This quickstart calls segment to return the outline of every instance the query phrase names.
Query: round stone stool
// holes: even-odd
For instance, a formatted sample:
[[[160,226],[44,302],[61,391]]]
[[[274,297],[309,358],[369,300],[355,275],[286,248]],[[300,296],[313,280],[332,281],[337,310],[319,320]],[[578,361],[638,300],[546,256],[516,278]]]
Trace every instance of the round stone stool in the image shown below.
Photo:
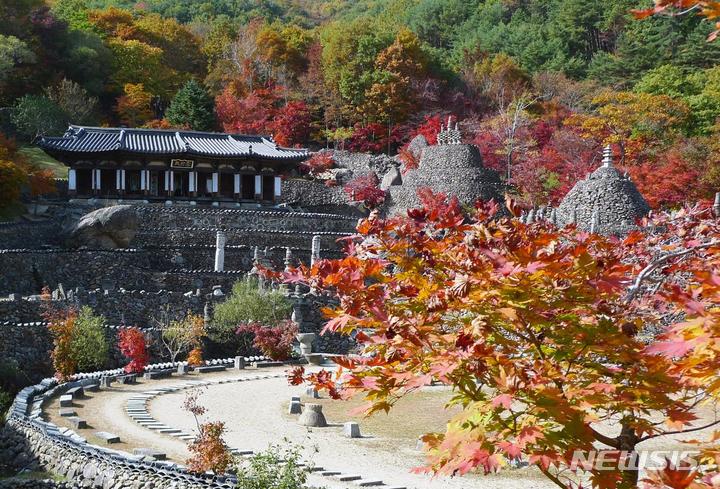
[[[319,404],[307,403],[298,421],[300,425],[311,427],[327,427],[327,422],[322,412],[322,405]]]

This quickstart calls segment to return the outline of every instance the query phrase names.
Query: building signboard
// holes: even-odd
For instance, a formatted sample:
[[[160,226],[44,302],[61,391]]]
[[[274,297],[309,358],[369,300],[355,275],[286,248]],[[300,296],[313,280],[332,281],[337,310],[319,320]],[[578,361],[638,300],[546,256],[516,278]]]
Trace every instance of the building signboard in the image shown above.
[[[194,161],[192,160],[178,159],[173,159],[172,158],[170,167],[174,169],[192,169],[194,165]]]

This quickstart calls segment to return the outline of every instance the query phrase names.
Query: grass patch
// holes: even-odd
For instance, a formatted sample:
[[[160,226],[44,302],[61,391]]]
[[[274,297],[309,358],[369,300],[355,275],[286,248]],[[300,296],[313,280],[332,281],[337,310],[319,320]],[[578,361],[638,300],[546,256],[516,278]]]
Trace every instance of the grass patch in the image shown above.
[[[69,480],[62,476],[43,471],[37,471],[35,472],[29,472],[14,476],[8,477],[4,477],[0,476],[0,480],[52,480],[58,482],[65,482]]]
[[[381,412],[367,418],[362,415],[350,415],[351,411],[367,403],[360,397],[346,401],[335,401],[331,399],[308,399],[304,401],[323,404],[323,412],[330,423],[341,423],[349,421],[356,421],[361,424],[361,434],[388,439],[400,440],[405,446],[414,446],[421,435],[431,432],[445,432],[447,423],[452,417],[462,410],[455,406],[448,409],[445,406],[452,396],[452,392],[446,387],[434,387],[421,391],[417,391],[409,394],[397,402],[388,414]]]
[[[44,169],[48,169],[52,170],[56,178],[67,179],[67,167],[63,164],[45,153],[42,149],[32,146],[24,146],[18,150],[18,153],[26,158],[34,164]]]

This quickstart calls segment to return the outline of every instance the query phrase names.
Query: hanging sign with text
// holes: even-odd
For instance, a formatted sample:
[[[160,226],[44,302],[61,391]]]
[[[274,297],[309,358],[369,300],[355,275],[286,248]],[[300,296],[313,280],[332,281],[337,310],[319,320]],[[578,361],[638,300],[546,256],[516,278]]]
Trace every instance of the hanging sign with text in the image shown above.
[[[171,168],[178,169],[192,169],[194,164],[194,160],[176,159],[172,159],[171,162]]]

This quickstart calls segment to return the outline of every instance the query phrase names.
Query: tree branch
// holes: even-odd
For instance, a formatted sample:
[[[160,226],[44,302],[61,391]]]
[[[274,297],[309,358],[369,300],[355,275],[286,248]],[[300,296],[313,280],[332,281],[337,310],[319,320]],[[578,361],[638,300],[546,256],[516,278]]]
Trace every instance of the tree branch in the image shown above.
[[[639,273],[634,282],[628,289],[628,294],[626,298],[626,303],[630,303],[638,293],[643,281],[647,279],[652,273],[672,259],[683,257],[699,250],[708,248],[720,244],[720,240],[715,240],[680,251],[673,252],[663,256],[651,262]]]
[[[711,427],[720,423],[720,419],[712,422],[705,425],[693,428],[683,430],[669,431],[658,433],[641,438],[638,442],[642,442],[654,438],[661,436],[669,435],[684,434],[703,430]]]

